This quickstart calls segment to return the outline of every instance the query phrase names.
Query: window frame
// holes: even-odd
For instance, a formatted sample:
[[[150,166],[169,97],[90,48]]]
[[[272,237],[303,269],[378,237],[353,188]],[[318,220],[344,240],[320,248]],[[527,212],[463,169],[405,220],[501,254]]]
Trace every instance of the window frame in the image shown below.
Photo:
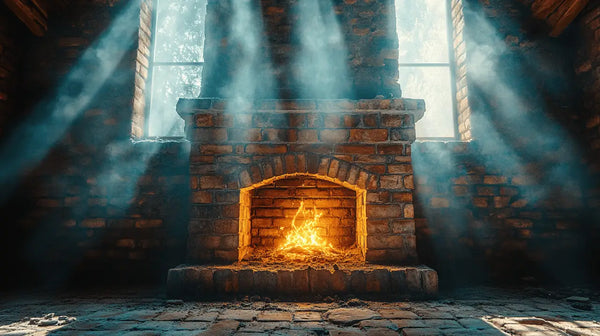
[[[453,22],[452,7],[451,0],[445,0],[446,26],[447,26],[446,33],[448,44],[448,62],[429,62],[425,63],[421,62],[398,62],[398,68],[415,68],[438,67],[443,67],[448,69],[450,73],[450,91],[452,104],[452,112],[451,110],[453,137],[448,137],[441,136],[437,137],[417,137],[417,140],[428,141],[434,140],[441,141],[451,141],[458,140],[460,136],[458,124],[458,111],[457,88],[456,68],[457,68],[455,51],[454,46],[454,34],[455,28]]]
[[[154,81],[155,67],[164,66],[170,66],[174,67],[179,66],[194,66],[203,68],[205,63],[204,61],[200,62],[179,62],[171,61],[167,62],[163,61],[161,62],[155,60],[157,46],[155,42],[156,40],[158,25],[158,19],[159,13],[158,6],[160,1],[169,1],[167,0],[153,0],[152,3],[153,7],[152,18],[152,35],[151,46],[148,69],[148,73],[146,103],[146,116],[144,119],[144,132],[145,138],[181,139],[186,137],[185,134],[173,136],[167,135],[158,135],[150,136],[150,116],[152,112],[152,99],[154,92]]]

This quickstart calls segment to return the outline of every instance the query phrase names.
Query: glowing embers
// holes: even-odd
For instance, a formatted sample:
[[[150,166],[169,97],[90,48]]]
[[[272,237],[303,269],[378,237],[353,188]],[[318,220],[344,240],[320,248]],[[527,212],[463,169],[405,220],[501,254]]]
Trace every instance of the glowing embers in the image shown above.
[[[302,200],[298,209],[291,222],[291,229],[287,235],[284,242],[276,249],[275,253],[284,258],[296,261],[308,261],[315,258],[322,259],[332,259],[339,260],[343,252],[337,249],[323,237],[319,233],[319,219],[322,217],[323,213],[317,210],[316,205],[311,209],[307,209],[304,204],[304,200]]]
[[[288,174],[275,177],[240,191],[239,250],[239,261],[251,264],[263,264],[289,266],[289,264],[319,266],[317,265],[352,264],[364,263],[365,256],[366,226],[365,204],[366,192],[350,184],[315,174]]]

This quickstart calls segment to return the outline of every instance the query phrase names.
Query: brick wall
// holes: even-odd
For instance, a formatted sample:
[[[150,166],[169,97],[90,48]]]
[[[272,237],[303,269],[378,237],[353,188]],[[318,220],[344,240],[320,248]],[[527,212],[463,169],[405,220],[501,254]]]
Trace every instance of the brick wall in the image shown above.
[[[598,274],[596,262],[599,255],[594,243],[598,236],[598,228],[590,223],[597,222],[597,212],[591,206],[587,195],[595,193],[599,184],[588,173],[588,168],[582,159],[590,146],[582,136],[585,119],[574,73],[575,41],[581,38],[576,28],[569,29],[559,38],[549,38],[544,26],[530,18],[529,6],[518,1],[484,1],[464,0],[464,26],[459,25],[463,32],[466,56],[466,80],[470,110],[469,119],[461,119],[462,112],[459,105],[459,117],[461,124],[468,120],[470,127],[461,127],[461,139],[473,138],[472,142],[424,142],[413,145],[413,159],[416,183],[416,207],[418,250],[421,261],[435,268],[440,274],[440,283],[448,285],[473,281],[496,281],[502,283],[527,280],[566,282],[587,281]],[[588,40],[583,42],[589,51],[597,48]],[[462,66],[458,55],[458,75]]]
[[[184,260],[189,200],[189,144],[172,140],[135,142],[130,139],[133,119],[134,135],[139,135],[143,127],[144,80],[147,73],[149,6],[150,1],[143,1],[141,7],[134,1],[78,1],[50,13],[49,29],[46,35],[24,46],[24,66],[20,76],[22,83],[19,97],[25,107],[22,112],[22,121],[15,126],[15,157],[27,157],[27,151],[18,152],[18,148],[50,149],[30,165],[23,166],[13,189],[4,188],[2,195],[2,212],[10,225],[3,225],[0,233],[2,250],[0,263],[4,266],[23,269],[27,279],[62,285],[81,276],[93,281],[149,281],[164,280],[167,269]],[[14,277],[2,281],[18,283],[21,279]],[[20,133],[34,134],[38,137],[19,136]],[[82,101],[79,92],[89,93]],[[61,123],[50,122],[56,117]]]
[[[11,120],[15,118],[17,114],[18,102],[17,95],[18,79],[18,71],[20,67],[20,60],[22,56],[22,45],[21,41],[26,38],[28,33],[25,27],[3,3],[0,6],[0,140],[4,137],[7,131],[7,126]]]
[[[577,23],[580,36],[579,41],[577,59],[575,66],[575,71],[577,75],[579,84],[582,89],[583,101],[583,105],[586,140],[589,144],[587,156],[590,167],[590,174],[594,177],[596,186],[600,186],[600,150],[600,74],[597,70],[600,65],[600,5],[596,4],[591,4],[583,14]],[[588,194],[590,207],[600,210],[600,188],[590,189]]]
[[[532,277],[539,281],[587,281],[593,273],[594,257],[588,253],[593,245],[592,235],[597,235],[597,229],[589,221],[589,213],[584,201],[581,181],[575,176],[564,178],[560,183],[552,184],[551,168],[541,163],[529,162],[527,172],[507,166],[494,165],[488,155],[501,162],[512,162],[509,153],[489,153],[479,147],[477,142],[463,143],[450,142],[444,143],[423,142],[414,144],[413,155],[416,182],[415,197],[418,249],[420,260],[439,271],[441,280],[446,286],[480,281],[517,282]],[[584,167],[572,167],[574,172]]]
[[[462,140],[471,140],[471,120],[470,116],[471,112],[469,104],[467,77],[467,62],[466,45],[463,37],[463,33],[465,25],[462,0],[452,0],[451,2],[452,36],[454,54],[456,95],[456,104],[458,137]]]
[[[144,122],[141,114],[147,51],[139,47],[134,38],[116,69],[44,158],[21,182],[1,209],[9,225],[3,225],[0,232],[1,264],[41,278],[54,274],[57,282],[86,268],[106,278],[164,276],[164,269],[184,260],[190,198],[199,202],[207,195],[192,177],[193,196],[189,196],[188,148],[177,142],[145,142],[133,144],[129,139],[133,119],[134,136],[140,134]],[[421,260],[440,271],[442,285],[472,279],[518,279],[531,274],[539,279],[585,277],[579,272],[588,270],[598,255],[595,208],[599,205],[597,182],[578,178],[578,173],[551,176],[552,166],[580,173],[576,153],[558,143],[552,148],[529,146],[538,127],[520,129],[518,120],[506,120],[497,112],[507,108],[469,77],[469,64],[465,57],[467,77],[459,77],[459,103],[464,102],[463,88],[468,88],[472,116],[461,119],[461,138],[490,139],[466,144],[419,144],[414,147],[418,247]],[[577,23],[583,35],[574,35],[572,28],[556,41],[537,31],[523,5],[515,1],[485,1],[465,0],[465,43],[457,41],[458,76],[462,76],[461,55],[471,56],[477,31],[473,13],[481,13],[494,24],[508,50],[496,68],[507,70],[502,79],[528,79],[509,83],[527,104],[508,104],[508,109],[537,114],[535,106],[544,106],[544,119],[556,121],[592,159],[598,157],[598,127],[598,41],[597,8],[589,8]],[[0,94],[1,118],[9,114],[44,124],[44,101],[51,99],[85,52],[119,15],[124,1],[74,1],[71,6],[50,13],[49,31],[44,38],[14,41],[13,26],[24,28],[8,11],[0,13],[0,93],[20,82],[16,104],[25,108],[14,109],[13,93]],[[374,58],[360,54],[366,61],[352,70],[356,74],[377,70],[377,81],[396,78],[388,59],[394,59],[393,42],[376,37],[378,10],[355,22],[352,17],[371,8],[386,6],[386,2],[340,1],[336,15],[343,15],[345,37],[364,46],[376,45]],[[231,133],[241,141],[293,136],[311,140],[310,120],[304,120],[301,132],[274,132],[272,127],[257,128],[246,133]],[[390,220],[382,211],[381,219],[367,229],[378,232],[381,228],[400,231],[412,225],[412,219]],[[409,191],[373,194],[368,201],[385,205],[395,200],[413,201]],[[359,123],[370,123],[370,118],[350,117],[337,120],[348,132]],[[265,18],[275,18],[283,5],[264,1]],[[273,28],[269,42],[285,51],[287,34],[278,38]],[[502,136],[486,133],[490,128],[476,129],[483,115]],[[142,36],[142,45],[147,48],[147,29],[143,28],[131,36]],[[200,163],[214,155],[194,154],[191,161]],[[452,8],[458,28],[463,26],[456,5]],[[527,170],[508,167],[517,158]],[[148,22],[148,7],[142,6],[141,21]],[[273,26],[286,33],[286,23],[273,21]],[[375,173],[381,168],[380,162],[366,162]],[[557,76],[542,76],[533,70],[542,68]],[[318,141],[310,145],[318,151],[328,148]],[[584,89],[583,99],[571,90],[577,87]],[[571,50],[578,50],[578,61],[573,65]],[[232,195],[212,193],[217,201]],[[371,150],[351,144],[346,147],[353,150]],[[368,160],[370,151],[353,157]],[[76,92],[82,83],[75,83],[68,88]],[[472,120],[472,135],[468,134],[467,120]],[[402,180],[410,191],[412,179]],[[543,134],[550,135],[557,129],[547,128]],[[586,127],[588,137],[577,136]],[[402,215],[412,217],[410,206]],[[575,68],[579,85],[571,77]],[[374,91],[356,95],[369,97]],[[576,49],[570,41],[580,42]],[[22,55],[20,68],[17,55]],[[387,152],[390,158],[400,157]],[[539,151],[549,155],[536,156]]]
[[[208,0],[205,50],[205,66],[203,74],[202,97],[234,97],[239,94],[240,72],[251,71],[253,82],[259,77],[261,85],[251,89],[254,98],[373,98],[378,95],[401,97],[397,68],[398,48],[394,19],[394,1],[388,0],[358,1],[354,0],[325,2],[311,1],[304,3],[295,1],[263,0],[254,7],[235,6],[229,1]],[[329,61],[328,67],[312,72],[308,83],[301,75],[294,62],[299,55],[303,32],[301,25],[305,25],[307,30],[316,32],[325,27],[321,36],[314,37],[310,43],[322,43],[306,67],[317,64],[317,54]],[[302,88],[318,82],[323,73],[332,70],[332,78],[323,79],[335,81],[334,87],[341,88],[334,93],[324,87],[320,92],[303,93]],[[242,20],[246,17],[241,13],[236,17],[236,10],[250,11],[255,21],[244,23],[245,27],[233,28],[236,18]],[[344,43],[328,44],[338,29]],[[303,5],[310,7],[310,15],[299,22]],[[239,40],[253,41],[259,45],[246,46]],[[235,36],[238,29],[244,29],[245,37]],[[260,30],[254,36],[251,29],[255,27]],[[248,89],[252,83],[248,83],[243,89]],[[315,41],[320,37],[326,41]]]

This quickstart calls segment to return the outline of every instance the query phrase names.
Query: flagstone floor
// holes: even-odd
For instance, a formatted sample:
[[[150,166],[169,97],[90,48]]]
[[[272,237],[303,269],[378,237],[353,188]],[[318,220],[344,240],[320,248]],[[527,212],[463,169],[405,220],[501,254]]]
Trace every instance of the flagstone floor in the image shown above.
[[[266,298],[253,297],[227,302],[185,302],[165,299],[162,293],[154,291],[100,291],[54,295],[29,293],[18,295],[0,296],[0,335],[256,335],[432,335],[522,335],[526,336],[549,335],[600,335],[600,292],[591,290],[557,291],[553,292],[540,289],[513,290],[486,288],[471,288],[444,294],[435,300],[407,302],[386,302],[345,298],[341,299],[327,298],[322,302],[276,302]]]

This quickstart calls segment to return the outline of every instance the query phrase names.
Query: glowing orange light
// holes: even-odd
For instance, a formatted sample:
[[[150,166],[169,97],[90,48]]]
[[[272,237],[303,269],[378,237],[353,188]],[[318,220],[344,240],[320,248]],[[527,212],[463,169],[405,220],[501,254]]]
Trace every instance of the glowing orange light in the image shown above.
[[[293,259],[303,259],[307,256],[321,255],[326,256],[333,256],[340,253],[324,238],[320,235],[318,230],[319,226],[319,219],[323,214],[314,207],[312,209],[306,209],[303,200],[292,220],[291,226],[291,230],[287,235],[285,241],[279,246],[278,251],[282,253],[286,258]],[[300,216],[303,220],[301,224],[296,223]]]

